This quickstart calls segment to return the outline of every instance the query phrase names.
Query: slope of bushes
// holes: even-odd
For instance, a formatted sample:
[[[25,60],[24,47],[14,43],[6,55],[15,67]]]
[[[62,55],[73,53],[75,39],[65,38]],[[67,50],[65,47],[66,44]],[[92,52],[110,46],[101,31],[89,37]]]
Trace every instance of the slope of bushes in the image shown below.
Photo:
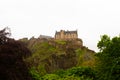
[[[35,77],[35,80],[95,80],[95,71],[92,69],[88,67],[75,67],[65,70],[57,70],[56,72],[49,74],[47,74],[43,76],[37,75],[37,73],[35,73],[34,72],[33,77]]]

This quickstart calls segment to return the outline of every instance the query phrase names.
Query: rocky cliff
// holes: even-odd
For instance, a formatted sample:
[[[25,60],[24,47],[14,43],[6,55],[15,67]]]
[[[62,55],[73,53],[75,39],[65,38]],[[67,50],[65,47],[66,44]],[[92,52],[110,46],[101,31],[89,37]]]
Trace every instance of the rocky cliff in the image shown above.
[[[25,38],[26,39],[21,39],[21,41],[25,42],[27,46],[31,51],[32,52],[32,56],[31,56],[25,60],[30,63],[30,66],[35,68],[41,75],[45,75],[43,74],[48,73],[61,69],[66,69],[70,68],[74,66],[92,66],[90,67],[94,66],[94,56],[95,52],[91,50],[90,50],[84,46],[79,42],[83,42],[79,39],[73,40],[58,40],[50,39],[33,38],[29,39],[29,40]]]

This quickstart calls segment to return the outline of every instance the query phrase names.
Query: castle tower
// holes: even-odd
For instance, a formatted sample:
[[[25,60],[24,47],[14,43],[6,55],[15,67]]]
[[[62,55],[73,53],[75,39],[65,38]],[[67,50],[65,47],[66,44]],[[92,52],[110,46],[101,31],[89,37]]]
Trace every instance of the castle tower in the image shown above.
[[[63,39],[64,39],[65,35],[64,37],[64,32],[66,31],[61,30],[60,33],[60,38]]]

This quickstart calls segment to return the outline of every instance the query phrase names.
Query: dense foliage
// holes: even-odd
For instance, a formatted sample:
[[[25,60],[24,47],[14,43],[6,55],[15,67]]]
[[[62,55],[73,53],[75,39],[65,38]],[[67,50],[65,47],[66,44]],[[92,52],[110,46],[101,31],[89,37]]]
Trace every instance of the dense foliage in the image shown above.
[[[97,63],[98,63],[96,68],[97,68],[98,75],[96,76],[98,76],[98,80],[120,80],[120,36],[112,38],[111,40],[110,37],[106,35],[102,35],[104,36],[101,36],[101,40],[97,43],[99,44],[97,45],[100,50],[100,51],[97,55],[98,58]]]
[[[6,31],[11,29],[7,28],[4,28],[3,30],[0,30],[0,45],[6,43],[8,40],[9,39],[8,36],[10,36],[11,33]]]
[[[26,48],[22,42],[16,41],[13,39],[8,38],[9,32],[6,32],[6,28],[0,31],[0,80],[31,80],[31,78],[28,71],[29,71],[27,66],[23,59],[24,58],[25,58],[31,54],[29,50]]]
[[[35,80],[95,80],[95,74],[94,70],[90,69],[92,68],[86,67],[75,67],[65,70],[57,70],[56,72],[49,74],[47,74],[43,76],[38,75],[36,72],[32,72],[32,74]]]

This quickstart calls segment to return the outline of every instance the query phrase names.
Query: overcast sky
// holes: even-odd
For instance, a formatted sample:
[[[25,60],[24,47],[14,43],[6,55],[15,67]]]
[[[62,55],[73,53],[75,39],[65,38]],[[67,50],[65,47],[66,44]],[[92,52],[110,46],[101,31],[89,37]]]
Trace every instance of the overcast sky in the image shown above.
[[[27,37],[29,38],[33,36],[37,37],[41,34],[44,35],[53,36],[54,38],[55,31],[58,31],[62,29],[65,30],[78,30],[79,39],[80,38],[83,40],[84,44],[84,45],[93,50],[96,50],[97,52],[97,43],[99,39],[100,41],[100,35],[106,34],[112,37],[114,36],[118,36],[120,33],[120,0],[0,0],[0,29],[1,29],[7,26],[10,28],[11,28],[12,36],[13,37],[16,39]]]

